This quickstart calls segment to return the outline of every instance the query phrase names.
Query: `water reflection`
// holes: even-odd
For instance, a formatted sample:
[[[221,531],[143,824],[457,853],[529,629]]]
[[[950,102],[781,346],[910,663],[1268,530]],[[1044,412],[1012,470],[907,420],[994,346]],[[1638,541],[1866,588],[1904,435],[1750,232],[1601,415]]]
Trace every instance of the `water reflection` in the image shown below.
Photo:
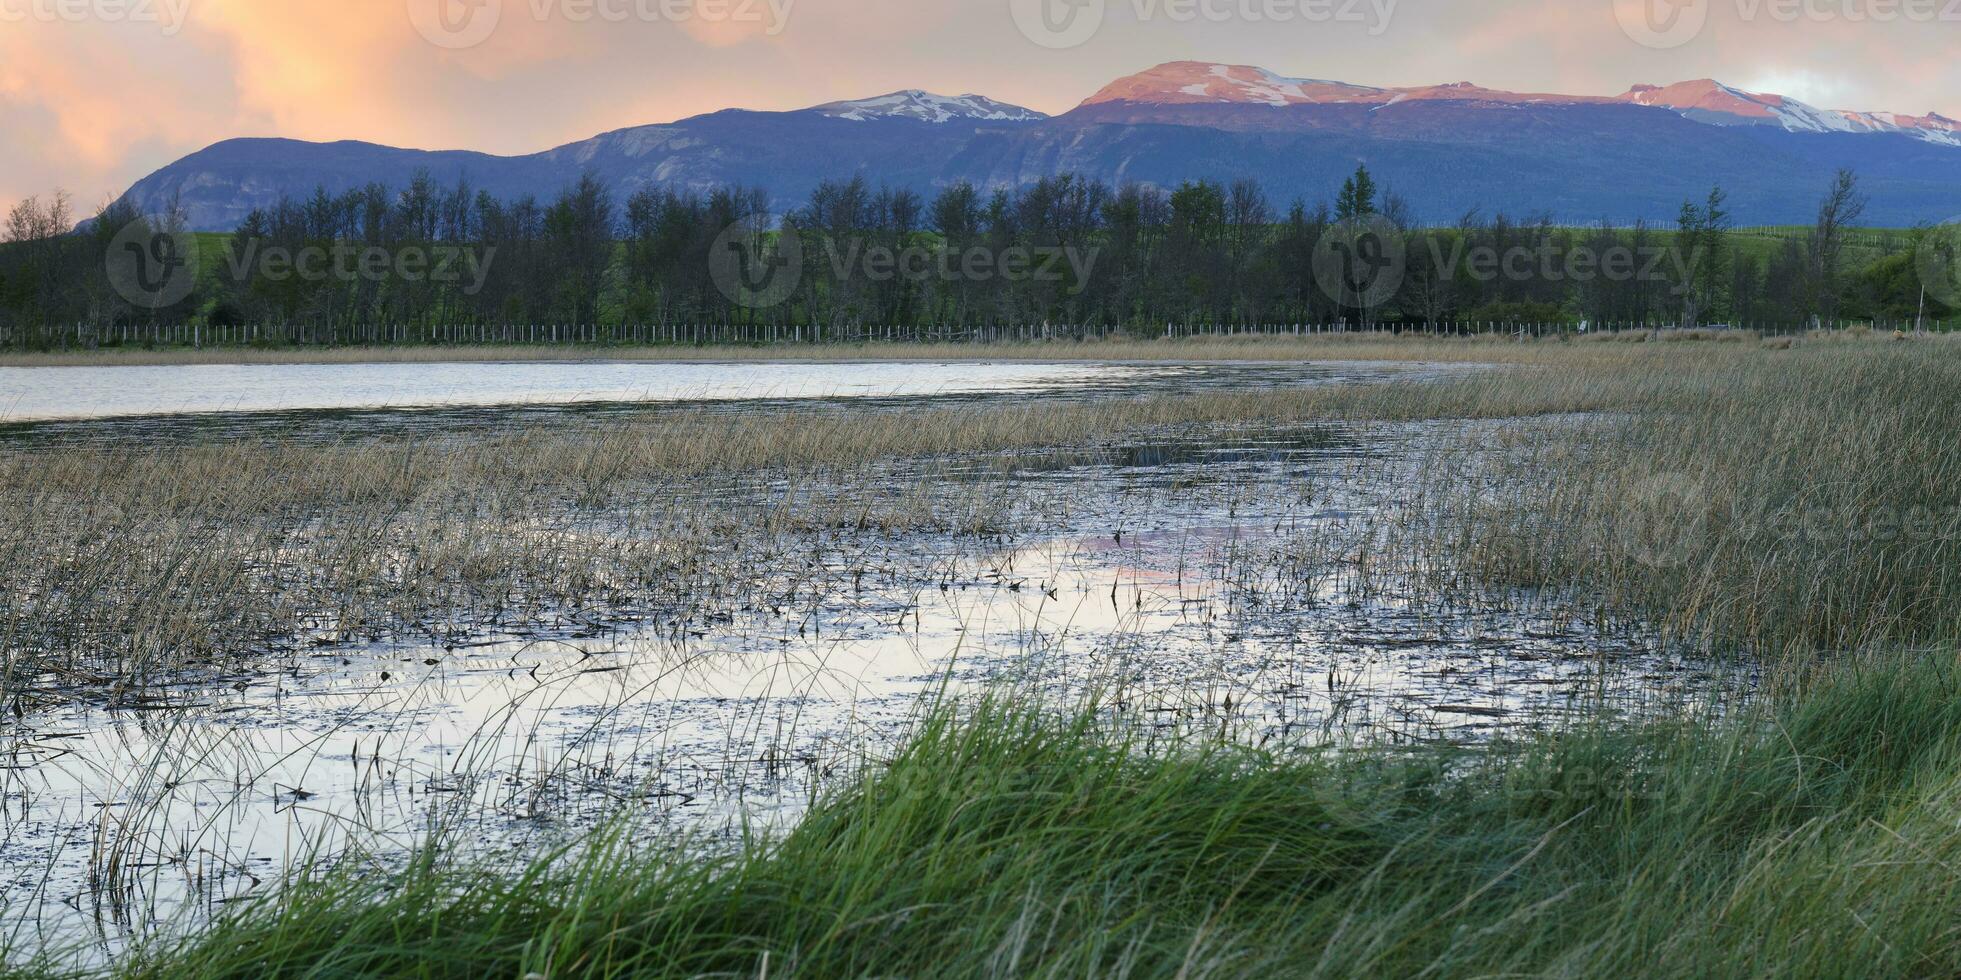
[[[764,414],[791,411],[884,411],[1009,403],[1037,396],[1050,403],[1139,395],[1438,378],[1471,370],[1468,366],[1281,363],[1131,364],[1107,363],[1035,364],[941,363],[685,365],[634,363],[262,366],[227,368],[0,368],[0,444],[136,443],[148,446],[226,438],[274,438],[318,442],[495,431],[567,420],[639,419],[665,412]]]
[[[255,893],[295,861],[360,842],[383,857],[439,825],[482,854],[526,852],[630,808],[656,829],[716,836],[789,823],[823,786],[897,743],[926,698],[1009,686],[1063,700],[1093,687],[1121,691],[1120,709],[1164,729],[1221,731],[1254,744],[1305,751],[1352,742],[1475,741],[1550,726],[1582,713],[1665,711],[1716,696],[1737,680],[1666,649],[1639,629],[1603,630],[1553,603],[1466,603],[1357,577],[1328,543],[1395,507],[1398,481],[1359,464],[1425,429],[1356,433],[1315,427],[1224,439],[1169,439],[1102,450],[1028,454],[973,464],[971,476],[1038,501],[1069,499],[1059,524],[1033,539],[1001,546],[957,533],[887,536],[799,571],[797,587],[709,618],[658,614],[446,642],[331,646],[272,658],[262,670],[186,680],[165,708],[131,711],[77,705],[9,725],[0,736],[5,833],[0,840],[0,924],[49,936],[97,935],[104,956],[157,923]]]

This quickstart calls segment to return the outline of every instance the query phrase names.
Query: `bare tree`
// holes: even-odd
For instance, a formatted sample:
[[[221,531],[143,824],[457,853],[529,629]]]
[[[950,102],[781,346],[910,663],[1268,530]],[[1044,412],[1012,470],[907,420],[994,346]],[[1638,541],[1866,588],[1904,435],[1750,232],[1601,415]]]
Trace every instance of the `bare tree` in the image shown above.
[[[50,200],[44,202],[38,197],[29,197],[11,209],[7,221],[7,241],[15,243],[44,242],[66,234],[73,225],[71,197],[64,191],[56,190]]]
[[[1807,244],[1807,280],[1805,290],[1805,314],[1815,323],[1836,321],[1840,300],[1840,279],[1848,229],[1856,225],[1864,213],[1868,199],[1859,193],[1856,174],[1851,169],[1840,169],[1820,206],[1817,221]]]

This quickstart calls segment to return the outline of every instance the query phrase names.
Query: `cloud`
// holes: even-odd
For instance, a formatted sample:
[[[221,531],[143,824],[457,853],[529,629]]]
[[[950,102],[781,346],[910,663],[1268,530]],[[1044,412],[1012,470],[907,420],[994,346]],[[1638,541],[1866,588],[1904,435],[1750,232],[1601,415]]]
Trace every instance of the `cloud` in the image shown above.
[[[64,184],[87,207],[108,196],[130,173],[159,166],[212,133],[240,121],[225,67],[194,41],[164,37],[156,25],[123,22],[98,24],[28,20],[0,25],[0,112],[10,149],[0,167],[0,207]]]

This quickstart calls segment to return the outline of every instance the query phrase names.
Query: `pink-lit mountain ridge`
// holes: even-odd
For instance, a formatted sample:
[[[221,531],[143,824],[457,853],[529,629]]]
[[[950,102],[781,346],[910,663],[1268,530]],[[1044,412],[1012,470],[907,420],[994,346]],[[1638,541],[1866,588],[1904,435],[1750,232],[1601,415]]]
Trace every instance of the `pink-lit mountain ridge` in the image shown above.
[[[1055,117],[978,95],[942,96],[915,89],[790,111],[725,110],[673,122],[627,128],[533,154],[505,157],[467,151],[411,150],[357,142],[313,143],[281,139],[230,139],[184,158],[137,183],[125,196],[146,212],[180,201],[197,230],[230,231],[256,208],[376,184],[396,187],[421,170],[447,187],[463,181],[498,198],[550,197],[585,173],[598,175],[620,199],[647,188],[699,191],[736,184],[763,188],[779,214],[800,207],[822,180],[853,176],[928,196],[962,180],[984,188],[1019,186],[1062,173],[1170,189],[1187,180],[1256,179],[1276,202],[1329,200],[1358,163],[1366,164],[1430,221],[1451,221],[1471,209],[1579,221],[1671,220],[1682,203],[1723,185],[1739,222],[1777,224],[1805,221],[1837,168],[1857,169],[1872,200],[1868,222],[1904,225],[1961,215],[1961,124],[1945,116],[1820,109],[1784,96],[1753,93],[1709,80],[1633,88],[1619,95],[1522,94],[1464,83],[1388,88],[1282,75],[1258,67],[1175,61],[1111,82],[1072,109]]]
[[[1509,92],[1481,87],[1469,82],[1402,88],[1380,88],[1327,80],[1285,77],[1259,67],[1176,61],[1115,81],[1085,101],[1082,106],[1255,105],[1278,107],[1313,105],[1391,106],[1407,102],[1436,101],[1502,106],[1631,104],[1671,109],[1692,120],[1714,125],[1764,125],[1802,133],[1896,133],[1943,145],[1961,147],[1961,123],[1935,113],[1919,116],[1890,113],[1819,109],[1786,96],[1746,92],[1707,78],[1665,86],[1639,85],[1616,97]]]

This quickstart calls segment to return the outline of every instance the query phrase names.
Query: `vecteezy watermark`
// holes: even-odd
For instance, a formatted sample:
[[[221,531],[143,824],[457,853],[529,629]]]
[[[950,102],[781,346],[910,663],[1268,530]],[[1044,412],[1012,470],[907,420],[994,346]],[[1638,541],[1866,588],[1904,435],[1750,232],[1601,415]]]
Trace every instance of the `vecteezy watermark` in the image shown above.
[[[1458,238],[1448,248],[1435,236],[1425,236],[1431,261],[1444,279],[1466,278],[1480,283],[1534,281],[1587,283],[1596,281],[1672,283],[1677,293],[1685,289],[1704,253],[1656,245],[1638,247],[1614,245],[1596,249],[1590,246],[1561,246],[1550,242],[1500,249],[1490,246],[1471,246]]]
[[[1753,499],[1717,502],[1710,485],[1681,473],[1663,472],[1636,483],[1630,491],[1611,501],[1613,519],[1603,526],[1598,542],[1601,550],[1619,553],[1655,569],[1677,568],[1706,558],[1712,547],[1787,550],[1797,546],[1837,547],[1850,546],[1866,549],[1945,547],[1961,540],[1961,506],[1906,504],[1873,501],[1815,502],[1806,499],[1794,503]]]
[[[450,245],[367,246],[349,243],[290,248],[252,240],[226,254],[225,271],[235,282],[343,282],[460,284],[463,295],[473,296],[480,292],[488,279],[497,250],[494,246]]]
[[[759,213],[744,217],[722,231],[711,245],[708,260],[711,278],[724,297],[738,306],[755,309],[774,308],[789,299],[800,284],[804,273],[804,255],[800,236],[794,233],[773,234],[771,216]]]
[[[1961,216],[1925,230],[1915,249],[1915,267],[1926,296],[1934,298],[1952,310],[1961,310]]]
[[[1707,24],[1710,0],[1612,0],[1614,12],[1623,32],[1638,44],[1660,50],[1672,49],[1688,43],[1700,35]]]
[[[1961,23],[1961,0],[1734,0],[1736,19],[1743,22],[1772,21],[1784,24],[1865,23]],[[1715,0],[1610,0],[1621,29],[1636,43],[1659,50],[1681,47],[1698,37],[1706,29]]]
[[[1344,308],[1371,309],[1381,306],[1399,292],[1407,274],[1407,247],[1401,230],[1379,214],[1337,221],[1323,233],[1314,250],[1311,263],[1315,280],[1326,296]]]
[[[1856,503],[1779,505],[1750,500],[1725,509],[1709,509],[1710,530],[1757,545],[1771,547],[1802,543],[1821,545],[1853,544],[1866,547],[1946,545],[1961,539],[1961,507],[1862,501]]]
[[[1216,25],[1235,22],[1253,24],[1355,25],[1364,28],[1369,36],[1379,36],[1388,30],[1400,0],[1009,0],[1010,14],[1022,34],[1032,42],[1046,48],[1061,50],[1078,47],[1093,38],[1102,26],[1112,5],[1127,2],[1137,23],[1163,21],[1181,25]]]
[[[141,218],[125,225],[111,240],[105,258],[105,270],[112,289],[135,308],[155,311],[173,306],[189,297],[195,288],[200,269],[198,245],[194,236],[185,231],[173,230],[170,222],[160,218]]]
[[[474,47],[491,38],[501,22],[503,0],[408,0],[408,11],[411,24],[430,43],[440,47],[460,50]]]
[[[1100,247],[1012,246],[996,249],[983,246],[951,248],[917,245],[893,246],[854,240],[840,242],[826,235],[821,243],[830,271],[837,281],[888,282],[1027,282],[1065,285],[1067,293],[1078,296],[1088,285]]]
[[[1666,783],[1660,771],[1635,763],[1624,767],[1598,768],[1587,765],[1560,765],[1554,770],[1525,770],[1504,784],[1504,796],[1514,801],[1566,802],[1585,803],[1608,801],[1624,802],[1664,800]]]
[[[1961,0],[1735,0],[1739,18],[1748,21],[1767,19],[1781,23],[1929,23],[1961,21]]]
[[[1660,473],[1639,483],[1621,502],[1616,529],[1621,551],[1643,564],[1656,569],[1676,567],[1687,562],[1698,545],[1706,539],[1710,514],[1705,488],[1697,481],[1682,473]]]
[[[1656,284],[1675,296],[1689,292],[1707,255],[1701,248],[1687,250],[1661,245],[1567,245],[1550,242],[1502,248],[1472,244],[1463,238],[1422,234],[1420,247],[1411,244],[1408,236],[1392,222],[1377,214],[1333,223],[1317,242],[1312,257],[1312,273],[1323,294],[1344,309],[1370,310],[1395,299],[1411,276],[1412,259],[1427,259],[1428,282],[1537,282],[1550,283],[1635,282]]]
[[[1106,0],[1010,0],[1010,13],[1019,30],[1029,40],[1042,47],[1058,50],[1075,48],[1089,41],[1101,28],[1106,12]]]
[[[31,21],[46,23],[74,23],[93,22],[150,24],[157,25],[164,36],[175,36],[185,25],[192,0],[0,0],[0,23],[20,23]]]
[[[406,0],[411,25],[430,43],[453,50],[472,48],[485,42],[495,33],[505,17],[507,5],[516,11],[520,3],[535,22],[563,21],[576,24],[687,23],[753,25],[772,38],[786,30],[795,0]]]
[[[772,232],[769,216],[759,214],[740,220],[723,231],[711,246],[708,261],[713,282],[729,302],[750,309],[768,309],[788,301],[808,275],[829,273],[831,283],[881,284],[899,282],[916,284],[993,282],[1054,284],[1075,296],[1088,287],[1100,249],[1056,246],[956,247],[911,243],[897,245],[794,229]]]

